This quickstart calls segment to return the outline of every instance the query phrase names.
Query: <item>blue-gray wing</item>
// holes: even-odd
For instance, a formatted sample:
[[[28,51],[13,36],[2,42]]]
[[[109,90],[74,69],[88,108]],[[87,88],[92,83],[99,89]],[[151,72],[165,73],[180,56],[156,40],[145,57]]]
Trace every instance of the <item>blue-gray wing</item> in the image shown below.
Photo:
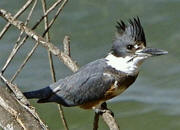
[[[104,97],[104,93],[105,94],[107,90],[111,88],[112,84],[114,84],[115,80],[111,75],[100,73],[96,73],[92,74],[81,75],[83,73],[79,73],[80,75],[74,75],[59,81],[55,84],[53,85],[56,86],[53,90],[54,92],[53,96],[52,94],[48,99],[41,99],[40,102],[56,102],[65,106],[76,106],[84,104],[89,102],[98,100]]]

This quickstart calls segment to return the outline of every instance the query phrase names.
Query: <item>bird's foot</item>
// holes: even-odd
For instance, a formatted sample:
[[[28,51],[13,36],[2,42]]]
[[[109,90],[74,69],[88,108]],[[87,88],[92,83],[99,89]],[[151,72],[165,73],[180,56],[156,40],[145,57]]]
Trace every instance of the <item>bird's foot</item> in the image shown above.
[[[104,104],[103,102],[99,108],[93,107],[93,111],[94,110],[96,114],[102,115],[102,114],[107,112],[110,113],[114,118],[114,114],[109,108],[108,110],[107,105],[105,101]]]
[[[93,109],[95,112],[95,113],[100,115],[106,112],[106,110],[97,108],[93,108]]]

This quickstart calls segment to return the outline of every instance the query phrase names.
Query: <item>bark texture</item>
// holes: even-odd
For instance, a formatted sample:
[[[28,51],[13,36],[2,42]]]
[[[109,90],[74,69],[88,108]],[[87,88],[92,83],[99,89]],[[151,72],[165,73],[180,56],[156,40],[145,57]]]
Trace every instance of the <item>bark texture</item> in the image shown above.
[[[32,114],[29,110],[22,106],[18,100],[12,95],[10,91],[6,88],[2,86],[0,86],[0,125],[3,129],[8,130],[39,130],[46,129],[41,124]]]

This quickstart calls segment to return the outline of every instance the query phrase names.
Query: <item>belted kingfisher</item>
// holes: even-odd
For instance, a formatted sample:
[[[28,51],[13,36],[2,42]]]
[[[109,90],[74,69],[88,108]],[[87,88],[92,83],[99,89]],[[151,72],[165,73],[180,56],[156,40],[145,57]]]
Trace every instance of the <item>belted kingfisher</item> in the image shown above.
[[[157,56],[166,54],[169,52],[159,49],[146,47],[146,40],[144,32],[138,17],[136,18],[130,19],[126,25],[122,20],[118,22],[116,27],[117,31],[115,36],[115,40],[113,42],[112,49],[105,58],[99,59],[89,63],[82,67],[75,73],[71,75],[59,80],[55,83],[52,84],[47,87],[34,91],[29,92],[25,92],[24,95],[29,99],[35,98],[40,99],[36,102],[40,103],[53,102],[69,107],[74,106],[79,106],[85,109],[99,109],[100,105],[104,102],[112,98],[117,96],[127,89],[136,79],[138,75],[140,66],[143,62],[146,59],[153,56]]]

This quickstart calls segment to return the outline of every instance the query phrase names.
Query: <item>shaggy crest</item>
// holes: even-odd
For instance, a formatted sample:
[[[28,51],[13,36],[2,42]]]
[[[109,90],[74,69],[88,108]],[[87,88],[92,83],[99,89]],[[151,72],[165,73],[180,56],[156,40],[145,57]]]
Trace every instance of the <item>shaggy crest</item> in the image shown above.
[[[136,42],[141,42],[145,45],[143,46],[146,46],[146,41],[144,31],[142,25],[141,27],[141,23],[139,17],[131,19],[129,19],[129,23],[127,24],[125,24],[121,19],[119,22],[118,21],[116,26],[117,30],[118,36],[115,37],[119,40],[123,40],[123,41],[128,39],[130,40],[134,40]]]

